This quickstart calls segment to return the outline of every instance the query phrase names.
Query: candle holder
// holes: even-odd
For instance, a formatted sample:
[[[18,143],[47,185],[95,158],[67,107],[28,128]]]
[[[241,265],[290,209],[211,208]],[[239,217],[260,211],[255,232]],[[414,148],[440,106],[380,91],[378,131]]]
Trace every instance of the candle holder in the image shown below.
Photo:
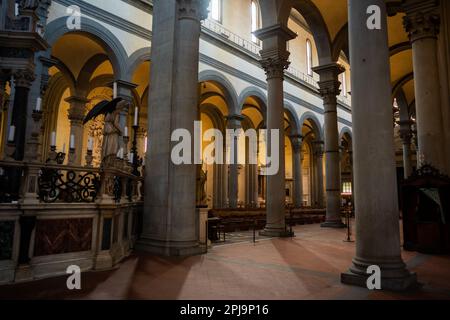
[[[129,136],[123,136],[124,154],[124,159],[128,159],[128,148],[129,140],[130,140]]]
[[[86,167],[91,168],[93,167],[93,159],[94,159],[93,155],[93,151],[91,150],[87,150],[87,153],[85,158],[86,162]]]
[[[56,146],[51,146],[50,149],[50,151],[48,159],[47,158],[46,163],[57,164],[61,165],[63,164],[65,160],[66,154],[62,152],[57,152],[56,150]]]
[[[138,156],[137,143],[137,134],[139,129],[139,125],[134,125],[132,126],[133,130],[133,138],[131,152],[134,156],[133,155],[132,170],[132,174],[136,176],[140,176],[139,168],[142,164],[142,158]]]
[[[68,164],[73,165],[75,163],[76,159],[75,148],[69,148],[68,163]]]
[[[9,161],[13,161],[16,149],[16,145],[15,145],[14,141],[8,141],[5,147],[5,160]]]

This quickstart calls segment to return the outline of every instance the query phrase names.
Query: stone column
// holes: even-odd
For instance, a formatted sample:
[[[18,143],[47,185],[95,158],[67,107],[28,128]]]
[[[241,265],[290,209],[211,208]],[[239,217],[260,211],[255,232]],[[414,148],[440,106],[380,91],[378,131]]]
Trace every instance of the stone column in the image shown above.
[[[404,178],[407,179],[409,178],[413,171],[412,167],[411,150],[412,133],[411,128],[411,121],[400,121],[400,136],[402,140],[403,144],[403,160],[404,174]]]
[[[172,148],[181,142],[171,142],[172,133],[179,128],[194,137],[194,122],[199,118],[198,105],[199,40],[201,29],[200,20],[206,18],[208,1],[198,0],[166,0],[154,2],[153,14],[152,63],[151,82],[149,97],[149,127],[148,134],[152,140],[147,153],[145,183],[145,196],[143,218],[143,232],[136,248],[156,254],[181,256],[201,253],[205,250],[199,246],[199,214],[196,208],[196,165],[192,159],[189,163],[175,164],[171,158]],[[192,140],[190,144],[192,155],[196,152]]]
[[[0,158],[4,158],[4,146],[6,143],[8,132],[8,121],[7,117],[8,113],[6,108],[4,108],[7,100],[6,93],[6,85],[9,80],[10,82],[10,75],[2,70],[0,70],[0,114],[2,115],[0,125],[1,126],[0,133],[2,135],[0,138]]]
[[[439,81],[438,46],[437,38],[440,26],[440,18],[437,4],[438,2],[434,0],[407,0],[404,4],[406,15],[404,19],[405,30],[409,33],[410,41],[412,43],[415,91],[418,145],[418,157],[422,159],[424,163],[430,164],[442,172],[446,172],[445,165],[445,158],[443,120],[443,114],[441,108],[441,95]]]
[[[123,130],[127,124],[128,116],[131,112],[134,116],[135,108],[133,96],[133,90],[139,86],[133,83],[121,80],[117,80],[117,96],[129,102],[131,110],[125,109],[121,111],[120,118],[120,123]],[[133,132],[131,131],[131,127],[129,133],[130,137],[132,137]],[[141,124],[140,118],[137,124]],[[132,126],[135,123],[131,123]],[[139,114],[139,119],[141,116]]]
[[[69,140],[71,135],[74,135],[75,143],[75,153],[72,161],[70,162],[74,165],[81,165],[83,157],[83,149],[84,127],[83,122],[86,110],[86,105],[88,102],[88,100],[82,97],[72,96],[66,99],[66,100],[70,105],[68,113],[68,117],[70,122],[70,131]],[[69,144],[66,145],[69,147]]]
[[[323,163],[324,145],[324,141],[315,141],[312,143],[313,147],[313,152],[315,164],[314,166],[315,188],[316,193],[314,197],[319,207],[324,207],[324,197],[323,190],[324,192],[323,177]]]
[[[356,255],[349,270],[340,276],[343,283],[367,287],[368,266],[377,265],[381,271],[381,289],[400,290],[408,288],[416,283],[416,277],[408,272],[401,256],[398,205],[392,117],[392,107],[386,7],[384,0],[349,0],[349,31],[351,64],[352,68],[353,140],[356,217]],[[367,28],[367,8],[372,5],[377,5],[381,10],[381,30],[371,30]]]
[[[25,70],[19,70],[14,73],[14,83],[15,87],[14,102],[12,114],[12,120],[11,124],[16,127],[15,136],[15,143],[16,149],[14,157],[15,160],[19,161],[23,160],[24,156],[26,135],[28,108],[28,97],[31,85],[35,78],[33,71],[27,69]]]
[[[314,68],[314,72],[320,75],[319,90],[324,102],[324,119],[325,123],[324,128],[325,147],[326,179],[326,220],[321,227],[341,228],[346,226],[341,221],[340,213],[341,203],[341,188],[340,184],[341,178],[339,144],[338,119],[337,114],[337,97],[340,93],[340,83],[338,79],[339,74],[345,71],[343,67],[336,63],[321,66]]]
[[[233,144],[234,148],[233,150],[229,150],[231,158],[230,157],[231,164],[229,164],[228,175],[228,198],[229,208],[238,208],[238,194],[239,188],[238,181],[239,175],[238,152],[238,136],[231,136],[234,140]],[[237,130],[242,129],[241,122],[244,118],[238,115],[232,115],[227,118],[227,129]]]
[[[276,174],[267,176],[267,193],[266,206],[267,216],[265,229],[260,234],[270,236],[290,236],[286,230],[285,219],[285,145],[284,128],[284,91],[283,87],[284,75],[284,71],[289,65],[288,59],[290,54],[286,49],[286,42],[297,37],[293,32],[283,25],[276,25],[259,30],[255,33],[256,37],[263,41],[263,49],[261,52],[262,59],[261,63],[267,75],[268,95],[267,118],[268,139],[267,140],[267,151],[269,155],[279,152],[279,169]],[[278,150],[271,149],[270,132],[273,130],[279,130],[278,145]]]
[[[296,135],[289,137],[291,138],[292,152],[293,176],[294,183],[293,188],[293,203],[295,208],[299,208],[302,206],[303,200],[302,175],[302,147],[303,145],[302,136],[298,135]]]

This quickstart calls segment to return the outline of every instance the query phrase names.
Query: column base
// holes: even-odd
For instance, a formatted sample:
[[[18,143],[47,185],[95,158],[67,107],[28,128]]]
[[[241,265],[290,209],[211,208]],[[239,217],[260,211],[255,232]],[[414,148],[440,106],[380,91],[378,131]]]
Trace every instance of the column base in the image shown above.
[[[201,245],[197,242],[184,242],[162,241],[142,238],[135,244],[135,250],[161,256],[190,256],[204,254],[206,253],[205,245]]]
[[[294,236],[294,232],[290,232],[289,230],[281,229],[268,228],[266,227],[265,229],[259,232],[260,237],[261,236],[272,237],[278,237],[283,238],[292,237]]]
[[[340,220],[330,220],[326,221],[323,223],[321,225],[322,228],[345,228],[348,226],[345,224],[339,219]]]
[[[367,274],[367,268],[371,265],[376,265],[380,267],[381,273],[381,290],[400,291],[410,290],[419,287],[419,283],[417,281],[417,275],[408,271],[405,264],[402,261],[390,262],[389,263],[376,261],[370,262],[369,261],[355,258],[353,264],[347,272],[341,274],[341,283],[351,285],[367,288],[367,279],[371,274]]]

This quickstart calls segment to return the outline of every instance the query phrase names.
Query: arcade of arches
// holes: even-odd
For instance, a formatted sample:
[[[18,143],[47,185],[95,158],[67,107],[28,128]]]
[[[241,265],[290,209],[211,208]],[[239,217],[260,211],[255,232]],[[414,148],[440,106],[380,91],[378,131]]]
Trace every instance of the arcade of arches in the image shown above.
[[[409,205],[399,200],[400,184],[427,163],[444,175],[450,173],[450,52],[449,48],[450,6],[446,1],[422,0],[287,0],[231,1],[243,11],[235,18],[230,4],[210,7],[207,0],[155,0],[150,4],[134,1],[121,1],[117,8],[96,7],[110,18],[104,19],[81,1],[68,1],[81,7],[81,29],[70,30],[66,27],[64,1],[37,1],[30,5],[21,2],[19,16],[13,15],[14,0],[1,8],[0,57],[0,140],[2,188],[14,178],[23,182],[15,191],[0,191],[0,233],[9,247],[0,253],[0,284],[61,274],[70,258],[78,261],[86,271],[112,268],[133,250],[171,256],[188,256],[206,252],[204,222],[209,213],[261,215],[265,223],[259,235],[273,238],[293,236],[287,227],[288,212],[318,214],[328,232],[344,232],[344,207],[355,212],[356,254],[341,275],[341,282],[365,287],[367,266],[377,265],[381,268],[383,289],[404,290],[417,285],[417,276],[407,268],[402,258],[399,202],[403,209]],[[225,135],[226,129],[280,129],[280,169],[275,175],[262,175],[265,145],[258,145],[258,164],[173,165],[170,161],[172,132],[181,127],[193,133],[195,120],[202,120],[202,133],[215,128]],[[109,167],[102,159],[105,117],[101,115],[85,124],[83,119],[96,104],[117,96],[130,103],[118,116],[121,129],[117,162]],[[368,5],[380,7],[381,30],[369,30],[366,25]],[[81,177],[92,176],[99,180],[95,195],[84,178],[70,185],[70,170]],[[28,30],[6,31],[21,17],[31,22]],[[202,209],[198,205],[198,172],[207,175],[202,188]],[[48,172],[61,173],[61,184],[46,185]],[[245,144],[234,151],[249,158]],[[119,17],[126,10],[137,13],[135,18]],[[66,195],[79,187],[77,202]],[[76,230],[76,237],[63,234],[62,229]],[[56,238],[63,236],[66,242],[58,244]],[[28,40],[18,41],[21,31]]]

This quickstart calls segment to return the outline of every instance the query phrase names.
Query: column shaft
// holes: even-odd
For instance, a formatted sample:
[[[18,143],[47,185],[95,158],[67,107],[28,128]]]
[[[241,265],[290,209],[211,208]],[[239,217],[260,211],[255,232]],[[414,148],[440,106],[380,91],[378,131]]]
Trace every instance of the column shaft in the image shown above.
[[[406,15],[404,19],[405,29],[409,34],[412,45],[415,89],[415,96],[418,142],[418,157],[422,163],[430,164],[442,172],[446,172],[445,163],[445,158],[443,120],[443,114],[441,108],[441,95],[439,83],[438,45],[437,36],[439,32],[440,20],[436,5],[436,1],[428,0],[422,1],[410,0],[405,2]]]
[[[285,223],[285,207],[286,203],[285,186],[285,147],[284,124],[284,90],[283,86],[284,76],[284,71],[288,66],[289,53],[286,49],[286,42],[296,37],[295,33],[281,25],[276,25],[256,31],[255,35],[263,41],[263,49],[261,53],[262,58],[261,63],[267,75],[268,96],[267,117],[266,127],[268,131],[267,138],[267,154],[272,156],[278,152],[279,157],[278,170],[275,174],[267,174],[266,213],[267,211],[266,226],[261,235],[274,236],[289,236]],[[274,149],[275,145],[271,139],[271,133],[274,129],[278,131],[278,150]]]
[[[315,186],[314,187],[315,193],[314,198],[315,202],[314,204],[321,208],[324,207],[324,193],[323,195],[324,190],[323,167],[323,163],[324,145],[323,141],[313,141],[314,155],[314,160],[313,158],[314,166],[314,182]]]
[[[239,185],[238,181],[239,179],[238,148],[238,136],[232,136],[233,142],[233,150],[230,150],[230,159],[232,163],[229,166],[228,191],[229,208],[238,208],[238,199]],[[240,116],[235,115],[228,117],[228,129],[235,130],[241,129],[241,121],[244,119]]]
[[[18,70],[14,75],[15,92],[13,109],[12,114],[12,125],[16,126],[15,137],[15,143],[16,149],[14,157],[15,160],[20,161],[24,159],[25,149],[26,133],[28,114],[28,98],[31,85],[35,78],[34,73],[30,70]]]
[[[83,157],[84,129],[83,120],[85,115],[87,99],[80,97],[73,96],[66,99],[66,100],[70,105],[68,116],[70,123],[70,136],[73,135],[75,142],[75,151],[74,156],[72,161],[71,159],[72,164],[77,165],[81,165]]]
[[[356,255],[348,272],[341,275],[341,282],[365,287],[368,276],[367,270],[370,265],[377,265],[381,271],[381,289],[400,290],[408,288],[416,283],[415,275],[410,274],[402,260],[400,248],[399,211],[398,206],[393,130],[389,55],[387,29],[387,18],[385,0],[349,0],[349,27],[350,51],[352,71],[353,138],[356,221]],[[371,30],[367,28],[367,8],[372,5],[377,5],[381,10],[381,30]]]
[[[207,2],[202,0],[166,0],[154,2],[153,19],[152,59],[151,86],[149,96],[149,111],[150,117],[148,133],[152,140],[147,153],[146,188],[144,207],[143,233],[137,248],[157,254],[172,255],[188,255],[200,253],[204,250],[199,245],[199,214],[196,209],[196,165],[192,158],[190,162],[177,165],[171,160],[172,148],[178,144],[170,140],[175,129],[183,129],[190,133],[191,141],[194,137],[194,122],[199,118],[198,107],[198,81],[200,20],[206,17]],[[192,154],[196,152],[193,141],[190,142]]]
[[[302,169],[302,136],[291,136],[292,151],[293,177],[294,183],[293,188],[294,186],[293,195],[293,203],[294,207],[299,208],[302,206],[303,202]]]
[[[345,69],[337,63],[330,64],[321,66],[314,68],[315,72],[320,75],[319,85],[324,104],[324,121],[325,157],[326,169],[325,173],[326,179],[326,220],[321,227],[329,227],[340,228],[345,227],[341,220],[340,214],[341,202],[341,178],[340,161],[339,138],[338,126],[337,105],[337,97],[340,93],[340,84],[338,77]]]

